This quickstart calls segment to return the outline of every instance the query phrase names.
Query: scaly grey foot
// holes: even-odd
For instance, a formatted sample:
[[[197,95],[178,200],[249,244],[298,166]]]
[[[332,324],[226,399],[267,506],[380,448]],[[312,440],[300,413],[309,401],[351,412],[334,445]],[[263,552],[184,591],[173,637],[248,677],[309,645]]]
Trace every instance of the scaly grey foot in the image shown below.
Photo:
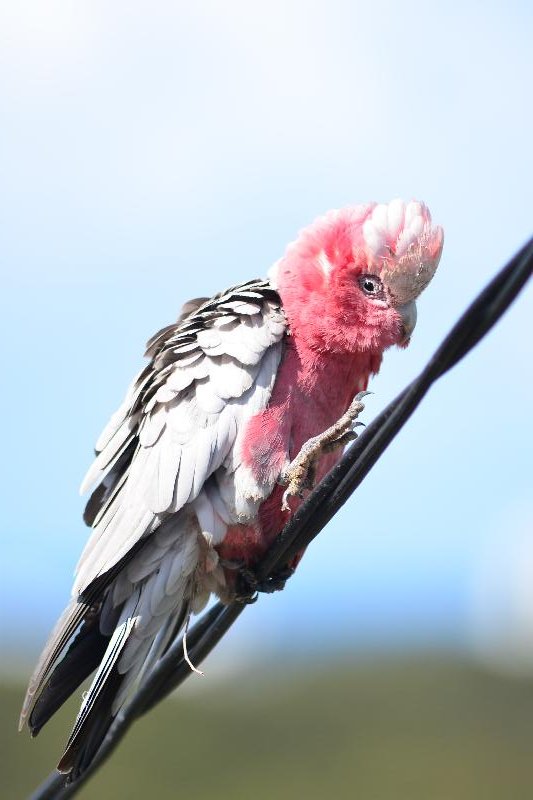
[[[324,432],[307,440],[294,460],[281,472],[279,483],[287,486],[282,499],[282,510],[290,510],[288,499],[292,496],[301,496],[304,490],[313,488],[315,479],[317,463],[321,455],[345,446],[358,437],[353,429],[354,425],[363,425],[355,421],[364,408],[364,404],[360,401],[371,392],[360,392],[355,397],[347,410],[340,419]]]

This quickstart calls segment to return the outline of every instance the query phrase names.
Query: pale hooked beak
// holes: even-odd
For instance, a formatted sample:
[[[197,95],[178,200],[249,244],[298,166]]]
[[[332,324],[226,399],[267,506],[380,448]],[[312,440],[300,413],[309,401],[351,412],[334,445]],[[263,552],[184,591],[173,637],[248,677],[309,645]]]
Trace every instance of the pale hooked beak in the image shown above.
[[[416,325],[417,317],[417,310],[415,301],[412,300],[396,308],[401,317],[403,328],[403,335],[400,344],[405,345],[408,343]]]

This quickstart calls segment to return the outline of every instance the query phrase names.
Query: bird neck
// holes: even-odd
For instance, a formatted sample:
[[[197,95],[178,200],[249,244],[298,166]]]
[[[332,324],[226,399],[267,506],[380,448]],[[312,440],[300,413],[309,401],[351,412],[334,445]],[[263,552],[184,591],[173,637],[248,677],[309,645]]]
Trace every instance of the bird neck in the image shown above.
[[[302,338],[289,335],[286,339],[286,350],[283,361],[282,368],[284,374],[282,378],[286,375],[296,379],[294,389],[301,399],[329,406],[328,416],[332,415],[333,421],[344,412],[356,393],[366,389],[371,375],[378,372],[381,362],[381,354],[363,352],[341,353],[331,353],[312,346]]]

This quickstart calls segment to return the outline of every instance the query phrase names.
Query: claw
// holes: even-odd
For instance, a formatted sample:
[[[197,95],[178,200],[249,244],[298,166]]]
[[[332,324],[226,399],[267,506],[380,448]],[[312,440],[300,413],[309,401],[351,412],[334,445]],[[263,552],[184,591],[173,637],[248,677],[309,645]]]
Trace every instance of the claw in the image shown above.
[[[249,567],[243,567],[239,572],[239,588],[234,600],[247,604],[255,603],[258,598],[258,593],[272,593],[283,589],[287,580],[291,577],[294,572],[294,568],[289,565],[278,570],[264,580],[259,581],[253,569]]]
[[[290,507],[288,502],[288,498],[292,496],[293,496],[288,487],[284,492],[282,496],[282,500],[281,507],[282,511],[290,512]]]
[[[313,437],[304,444],[299,453],[287,467],[280,474],[278,482],[287,487],[282,497],[282,511],[291,511],[288,500],[292,495],[301,497],[304,490],[313,488],[316,469],[321,455],[345,446],[358,437],[354,429],[365,424],[356,420],[358,416],[365,408],[360,399],[372,393],[368,391],[362,391],[355,396],[347,410],[340,419],[321,434]]]

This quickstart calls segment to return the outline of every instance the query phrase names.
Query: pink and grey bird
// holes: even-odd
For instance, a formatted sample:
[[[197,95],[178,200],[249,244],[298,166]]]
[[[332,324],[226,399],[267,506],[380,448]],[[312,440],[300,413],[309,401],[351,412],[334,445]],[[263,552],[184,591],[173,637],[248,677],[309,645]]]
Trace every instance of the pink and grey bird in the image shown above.
[[[359,396],[380,367],[385,348],[407,344],[416,322],[415,300],[431,280],[440,258],[443,235],[423,203],[394,200],[387,204],[365,204],[329,212],[300,233],[265,279],[253,280],[211,297],[188,302],[177,322],[161,330],[148,343],[149,362],[136,378],[96,444],[96,457],[82,488],[94,487],[84,517],[93,530],[77,567],[72,598],[51,635],[30,682],[21,717],[34,736],[83,680],[97,670],[58,768],[75,775],[85,769],[142,671],[154,664],[190,618],[203,607],[213,592],[226,603],[235,594],[235,564],[252,568],[301,501],[302,489],[322,477],[340,456],[342,446],[353,436],[352,425],[362,407]]]

